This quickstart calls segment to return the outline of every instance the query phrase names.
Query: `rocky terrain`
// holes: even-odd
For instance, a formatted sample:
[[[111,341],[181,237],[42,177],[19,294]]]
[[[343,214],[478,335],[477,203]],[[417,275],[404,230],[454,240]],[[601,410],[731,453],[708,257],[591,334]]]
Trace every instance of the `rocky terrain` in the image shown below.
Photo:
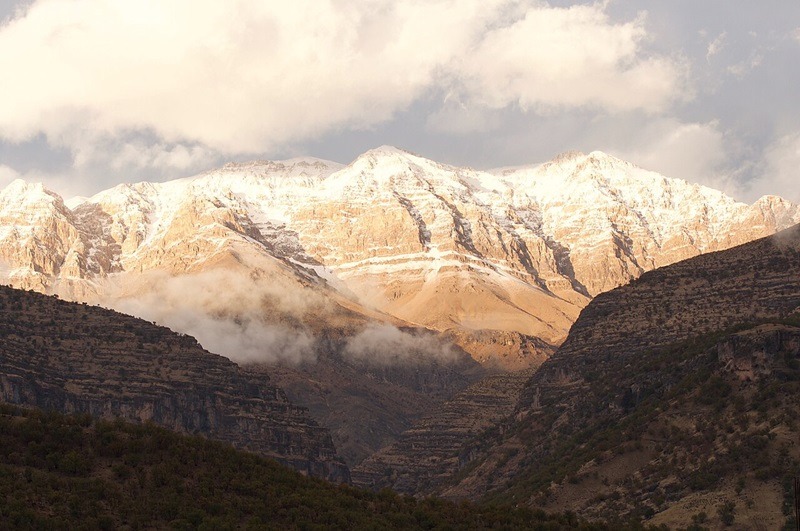
[[[292,401],[307,408],[328,430],[350,466],[392,443],[424,416],[421,432],[436,438],[435,426],[457,435],[470,428],[472,420],[461,423],[456,404],[475,410],[468,398],[451,403],[452,411],[437,419],[438,406],[493,371],[535,369],[555,351],[582,309],[595,295],[641,276],[642,272],[767,235],[800,220],[799,207],[776,197],[764,197],[752,205],[737,202],[718,191],[661,176],[602,153],[567,153],[544,165],[483,171],[444,165],[389,146],[367,151],[347,166],[311,158],[234,164],[176,182],[123,184],[90,197],[66,199],[36,184],[15,181],[0,193],[0,282],[110,307],[196,337],[204,348],[275,379]],[[513,402],[504,389],[495,391],[497,407],[488,419]],[[491,379],[477,391],[483,397],[493,388]],[[440,457],[448,470],[454,456]]]
[[[161,322],[195,335],[206,347],[223,354],[226,346],[198,324],[174,319],[184,306],[159,312],[146,302],[152,297],[172,302],[171,293],[187,282],[207,286],[222,283],[236,295],[218,303],[189,294],[192,309],[201,314],[236,321],[260,319],[296,332],[297,326],[334,326],[343,308],[372,320],[420,326],[444,333],[480,362],[518,369],[537,365],[561,342],[583,306],[597,294],[626,283],[646,271],[703,253],[723,249],[769,234],[800,221],[799,207],[776,197],[764,197],[751,206],[737,202],[718,191],[652,173],[602,153],[567,153],[544,165],[483,171],[445,165],[387,146],[367,152],[346,166],[313,158],[234,164],[191,178],[163,183],[123,184],[89,198],[64,199],[40,186],[14,181],[0,195],[0,273],[12,286],[30,288],[75,300],[98,301]],[[256,318],[248,305],[250,291],[261,296]],[[265,348],[271,360],[281,356],[281,342]]]
[[[396,442],[383,448],[356,466],[352,471],[354,484],[376,490],[387,488],[409,495],[420,495],[432,492],[443,483],[451,479],[472,456],[463,452],[465,442],[495,427],[512,414],[524,384],[530,376],[531,370],[489,375],[471,385],[414,423],[411,427],[401,434]]]
[[[309,417],[307,411],[291,403],[266,375],[247,372],[226,358],[204,351],[194,339],[142,320],[93,306],[62,301],[50,296],[0,286],[0,399],[8,403],[69,413],[84,413],[100,418],[120,418],[138,422],[152,422],[182,433],[200,434],[270,457],[310,475],[327,478],[334,482],[349,481],[349,469],[337,455],[328,432]]]
[[[746,528],[778,528],[787,523],[792,479],[800,470],[800,455],[796,444],[800,423],[800,225],[777,234],[727,251],[707,254],[650,272],[626,286],[601,294],[585,308],[562,347],[527,381],[514,416],[497,431],[475,438],[466,447],[474,458],[443,492],[449,496],[502,499],[583,514],[641,518],[674,526],[704,525],[721,526],[735,521]]]

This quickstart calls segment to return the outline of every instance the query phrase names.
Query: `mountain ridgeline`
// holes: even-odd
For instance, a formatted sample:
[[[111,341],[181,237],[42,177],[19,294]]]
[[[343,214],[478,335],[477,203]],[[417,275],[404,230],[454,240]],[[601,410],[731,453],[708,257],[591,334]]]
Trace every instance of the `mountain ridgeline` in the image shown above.
[[[363,154],[347,166],[311,158],[229,165],[194,177],[162,183],[123,184],[89,197],[65,200],[41,186],[15,181],[0,193],[0,271],[12,286],[59,294],[62,298],[102,303],[197,336],[201,343],[220,354],[278,361],[303,359],[301,350],[284,348],[287,336],[296,340],[298,329],[340,328],[355,317],[401,326],[418,326],[441,332],[482,363],[516,369],[538,366],[565,339],[568,329],[591,298],[655,268],[766,236],[800,221],[799,206],[770,195],[748,206],[712,189],[652,173],[603,153],[567,153],[543,165],[480,171],[441,164],[386,145]],[[273,333],[261,353],[232,348],[229,341],[219,341],[217,328],[198,325],[203,316],[221,316],[235,324],[262,321],[282,327],[283,334]],[[215,298],[186,293],[187,282],[215,293],[214,285],[224,284],[227,290]],[[237,326],[228,335],[243,331]]]
[[[351,467],[396,440],[403,431],[481,378],[480,364],[487,372],[533,370],[553,353],[591,297],[664,265],[766,236],[800,221],[799,206],[770,195],[747,206],[715,190],[655,174],[603,153],[567,153],[546,164],[482,171],[443,164],[385,145],[367,152],[346,165],[311,158],[231,164],[193,177],[161,183],[122,184],[88,198],[65,199],[40,185],[15,181],[0,192],[0,283],[117,309],[195,337],[204,348],[241,364],[262,367],[295,403],[307,408],[329,430],[341,455]],[[497,407],[473,428],[506,411],[515,400],[505,390],[481,384],[478,391]],[[472,429],[469,421],[452,432]]]
[[[310,475],[326,478],[334,482],[349,481],[349,469],[337,455],[329,433],[309,417],[306,410],[291,403],[280,389],[271,384],[265,374],[249,373],[226,358],[204,351],[193,338],[133,317],[97,307],[63,301],[37,293],[0,286],[0,400],[13,404],[68,413],[82,413],[101,418],[120,418],[138,422],[149,421],[183,433],[200,434],[270,457]]]
[[[44,187],[16,181],[0,192],[0,279],[13,287],[0,287],[0,400],[21,406],[158,424],[175,431],[216,439],[334,482],[354,482],[377,490],[386,486],[416,496],[432,494],[573,512],[618,527],[641,524],[779,526],[790,524],[787,481],[800,473],[800,400],[800,207],[773,195],[745,205],[715,190],[658,175],[602,153],[567,153],[544,165],[483,171],[445,165],[390,147],[380,147],[345,166],[315,159],[235,164],[176,182],[123,184],[89,198],[64,199]],[[426,527],[428,507],[404,498],[354,492],[356,505],[400,507],[391,520]],[[546,521],[546,516],[525,510],[511,516]],[[9,464],[24,476],[22,457]]]
[[[449,496],[511,500],[559,510],[574,510],[588,516],[647,518],[653,523],[684,526],[705,522],[720,526],[735,520],[745,527],[777,528],[792,522],[791,479],[800,473],[800,316],[800,225],[772,236],[725,251],[707,254],[648,273],[630,284],[597,296],[583,311],[563,345],[526,383],[514,417],[501,428],[466,445],[474,458],[441,492]]]

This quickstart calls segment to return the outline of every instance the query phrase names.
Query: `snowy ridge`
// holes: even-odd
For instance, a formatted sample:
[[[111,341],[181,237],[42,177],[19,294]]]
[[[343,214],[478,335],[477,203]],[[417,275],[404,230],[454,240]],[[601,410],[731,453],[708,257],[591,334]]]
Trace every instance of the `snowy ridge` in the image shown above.
[[[270,263],[301,280],[403,320],[440,330],[511,330],[557,344],[590,297],[627,282],[650,269],[766,236],[800,221],[799,207],[778,197],[764,197],[752,205],[740,203],[718,191],[648,171],[600,152],[564,154],[543,165],[483,171],[444,165],[387,145],[364,153],[347,166],[314,158],[235,163],[192,177],[161,183],[123,184],[89,197],[65,201],[41,186],[15,181],[0,193],[0,274],[11,284],[79,299],[102,294],[104,279],[162,271],[174,275],[201,271],[232,260],[239,264]]]

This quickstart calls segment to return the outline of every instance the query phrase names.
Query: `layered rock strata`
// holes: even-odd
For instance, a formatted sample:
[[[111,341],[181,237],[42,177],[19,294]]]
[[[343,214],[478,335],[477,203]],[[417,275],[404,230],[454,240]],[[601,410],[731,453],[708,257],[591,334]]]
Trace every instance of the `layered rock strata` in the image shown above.
[[[435,411],[425,416],[400,435],[397,441],[372,455],[352,470],[353,480],[356,485],[376,490],[387,488],[410,495],[419,495],[430,493],[457,474],[462,467],[471,460],[468,441],[495,427],[512,414],[522,388],[532,370],[490,375],[471,385],[443,404]]]
[[[89,198],[65,201],[53,192],[17,180],[0,194],[0,274],[12,285],[118,307],[127,298],[141,297],[153,288],[142,276],[155,270],[174,277],[241,263],[243,279],[253,270],[266,269],[265,282],[276,276],[304,297],[331,298],[369,316],[445,332],[480,362],[516,369],[538,365],[546,351],[561,343],[580,311],[594,295],[626,283],[647,271],[699,254],[719,250],[765,236],[800,221],[799,207],[772,195],[748,206],[714,190],[657,175],[600,152],[567,153],[544,165],[481,171],[441,164],[386,145],[365,153],[347,166],[315,159],[234,164],[191,178],[163,183],[123,184]],[[237,315],[234,303],[224,313]]]
[[[203,350],[194,339],[148,322],[101,308],[62,301],[36,293],[0,287],[0,399],[9,403],[69,413],[87,413],[100,418],[119,418],[140,422],[153,422],[179,432],[201,434],[275,459],[308,474],[338,482],[349,482],[349,470],[337,455],[328,432],[309,417],[306,410],[291,403],[280,389],[270,384],[268,376],[248,372],[227,359]]]
[[[800,225],[778,234],[725,251],[706,254],[645,274],[630,284],[597,296],[583,311],[563,345],[527,382],[513,416],[503,423],[502,429],[467,448],[474,459],[443,493],[457,497],[495,496],[541,505],[553,510],[579,510],[587,514],[665,514],[653,521],[685,526],[691,523],[690,509],[716,511],[716,504],[728,499],[754,522],[772,512],[780,513],[782,467],[769,467],[770,462],[786,462],[789,471],[800,462],[797,450],[797,383],[800,378],[798,327],[800,320]],[[752,495],[769,509],[753,512],[737,497],[744,485],[753,486]]]

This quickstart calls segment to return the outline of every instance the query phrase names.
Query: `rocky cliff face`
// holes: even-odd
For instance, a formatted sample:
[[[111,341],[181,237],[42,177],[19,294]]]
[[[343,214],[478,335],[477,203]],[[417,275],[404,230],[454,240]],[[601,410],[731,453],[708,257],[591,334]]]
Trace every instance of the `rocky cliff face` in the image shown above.
[[[718,192],[651,173],[601,153],[565,155],[545,165],[483,172],[440,164],[389,146],[365,153],[347,166],[314,159],[234,164],[190,178],[168,182],[124,184],[85,199],[66,200],[40,186],[17,181],[0,193],[0,282],[112,307],[197,337],[205,348],[244,365],[266,366],[294,402],[308,407],[332,434],[342,456],[352,465],[395,440],[402,432],[481,376],[475,365],[457,356],[441,356],[446,346],[419,340],[426,329],[435,331],[485,365],[513,369],[535,368],[550,356],[589,299],[601,292],[625,283],[658,266],[769,234],[800,218],[797,206],[776,198],[765,198],[750,206],[738,203]],[[443,433],[463,433],[456,408],[444,422]],[[428,360],[412,364],[402,355],[412,350]],[[509,401],[501,389],[495,396],[503,411]],[[441,421],[428,416],[424,426],[437,427]],[[440,460],[452,465],[453,454]]]
[[[654,268],[768,235],[800,220],[798,206],[771,196],[750,205],[741,204],[716,191],[646,171],[602,153],[570,153],[544,165],[483,172],[440,164],[388,146],[366,152],[348,166],[313,159],[235,164],[192,178],[169,182],[121,185],[86,200],[63,202],[57,195],[38,186],[15,182],[0,194],[0,272],[12,285],[115,306],[154,292],[154,283],[142,277],[156,270],[170,276],[193,274],[224,267],[245,280],[255,271],[260,285],[274,284],[278,293],[292,292],[292,298],[328,301],[378,321],[410,324],[444,332],[478,360],[516,369],[538,365],[562,339],[584,305],[595,295],[625,283]],[[224,308],[201,308],[209,314],[225,314],[234,320],[241,312],[233,302]],[[286,297],[278,297],[283,321],[297,319],[297,308],[287,308]],[[307,327],[315,319],[299,317]]]
[[[336,453],[329,434],[309,417],[306,410],[292,404],[280,389],[271,384],[267,375],[247,372],[225,358],[205,351],[192,338],[135,318],[91,306],[65,302],[36,293],[0,287],[0,398],[5,402],[71,413],[81,412],[104,418],[118,417],[139,422],[151,421],[179,432],[201,434],[275,459],[310,475],[326,478],[336,482],[349,481],[349,471]]]
[[[512,414],[523,386],[532,371],[518,371],[511,373],[494,374],[487,376],[463,390],[417,421],[399,436],[397,441],[383,448],[353,468],[353,480],[356,485],[375,490],[387,488],[406,494],[419,496],[433,492],[457,474],[462,467],[474,457],[465,443],[489,429],[493,429]]]
[[[702,511],[720,526],[723,502],[730,502],[746,527],[768,521],[767,527],[782,527],[781,506],[786,493],[780,485],[800,468],[800,454],[796,448],[800,370],[800,225],[773,236],[726,251],[707,254],[644,274],[631,284],[597,296],[583,311],[563,345],[527,382],[514,415],[498,434],[475,439],[465,447],[476,457],[456,484],[444,490],[448,495],[475,497],[487,495],[533,503],[555,510],[574,509],[590,515],[653,517],[653,522],[685,527]]]

